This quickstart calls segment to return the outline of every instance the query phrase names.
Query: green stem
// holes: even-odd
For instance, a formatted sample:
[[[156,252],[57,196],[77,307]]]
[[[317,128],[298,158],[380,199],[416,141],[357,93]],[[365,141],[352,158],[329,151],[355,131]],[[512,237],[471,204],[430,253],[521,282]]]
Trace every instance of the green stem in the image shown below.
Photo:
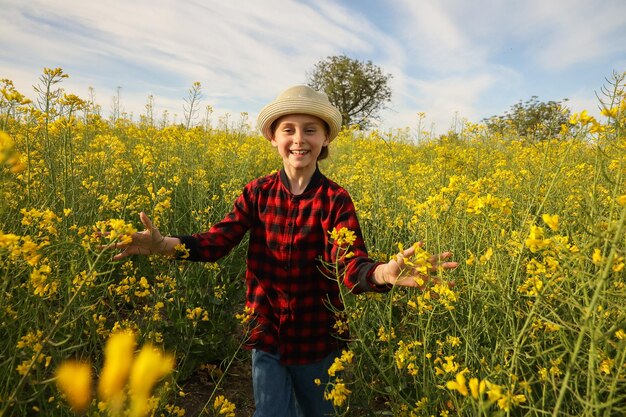
[[[42,347],[40,352],[50,343],[57,330],[60,326],[63,318],[73,303],[76,298],[80,293],[85,281],[82,281],[61,312],[54,322],[46,337],[44,337],[41,343]],[[4,407],[0,411],[0,416],[4,416],[8,409],[16,400],[17,395],[18,395],[25,383],[38,358],[41,353],[34,355],[29,365],[11,394],[4,403]],[[94,262],[89,264],[89,274],[93,271],[99,259],[103,255],[104,251],[101,251],[97,256]]]
[[[552,415],[554,417],[558,416],[562,404],[567,390],[570,378],[584,339],[586,335],[591,329],[590,320],[598,302],[600,296],[604,291],[605,282],[611,271],[612,261],[617,251],[617,245],[619,240],[623,238],[624,226],[626,222],[626,205],[622,210],[618,227],[611,244],[610,250],[602,271],[596,282],[594,292],[591,300],[583,315],[581,328],[578,336],[565,374],[563,378],[560,391]]]

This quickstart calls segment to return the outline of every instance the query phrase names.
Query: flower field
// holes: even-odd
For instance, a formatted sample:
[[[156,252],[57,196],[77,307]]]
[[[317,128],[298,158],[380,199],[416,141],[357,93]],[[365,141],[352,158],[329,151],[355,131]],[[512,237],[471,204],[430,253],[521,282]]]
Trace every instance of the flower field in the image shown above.
[[[421,291],[397,287],[387,294],[343,295],[346,309],[337,313],[337,331],[350,329],[351,346],[330,369],[340,377],[327,390],[327,397],[336,404],[337,415],[452,416],[614,416],[626,414],[626,98],[622,77],[601,103],[603,120],[577,113],[557,136],[528,140],[512,131],[494,134],[484,126],[465,123],[462,130],[413,142],[407,130],[366,133],[346,128],[330,146],[330,158],[320,163],[322,172],[351,192],[371,256],[382,261],[419,240],[430,254],[450,250],[461,265]],[[192,127],[155,121],[148,105],[145,116],[105,118],[93,103],[62,91],[63,71],[46,69],[32,99],[15,90],[10,80],[2,80],[0,106],[0,416],[73,415],[71,391],[59,391],[63,374],[57,371],[69,363],[89,364],[85,380],[104,380],[106,345],[111,336],[131,332],[140,346],[153,346],[174,356],[173,372],[164,372],[152,393],[144,393],[140,412],[129,406],[128,415],[185,416],[183,382],[199,369],[228,369],[228,364],[245,353],[240,350],[248,317],[243,301],[246,241],[216,264],[199,264],[153,257],[132,257],[116,263],[99,245],[121,240],[141,227],[138,213],[145,210],[164,235],[200,231],[224,217],[245,183],[282,167],[276,151],[247,124],[245,113],[237,125],[207,120]],[[235,416],[237,404],[221,394],[219,372],[213,372],[217,387],[204,409],[204,416]],[[95,390],[79,391],[86,415],[124,415]],[[121,405],[138,393],[132,389],[122,394]]]

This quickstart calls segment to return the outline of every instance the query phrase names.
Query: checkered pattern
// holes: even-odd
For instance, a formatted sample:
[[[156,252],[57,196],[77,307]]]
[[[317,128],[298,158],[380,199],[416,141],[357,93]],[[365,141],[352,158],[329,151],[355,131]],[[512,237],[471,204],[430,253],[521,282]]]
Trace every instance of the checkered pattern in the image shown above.
[[[335,264],[338,249],[329,240],[329,230],[345,227],[355,232],[357,239],[350,249],[355,256],[341,263],[344,285],[354,293],[369,291],[388,291],[387,286],[377,286],[371,283],[371,275],[378,264],[368,257],[353,203],[348,193],[317,170],[304,193],[296,196],[289,192],[286,174],[282,171],[257,179],[247,184],[230,213],[207,232],[186,236],[178,236],[190,251],[189,261],[215,261],[228,253],[250,231],[246,276],[247,288],[246,304],[255,310],[255,321],[248,346],[272,353],[278,353],[283,364],[305,364],[319,361],[344,344],[334,334],[335,315],[327,305],[329,301],[335,309],[343,309],[337,281],[324,275],[331,273],[324,268],[324,263]]]

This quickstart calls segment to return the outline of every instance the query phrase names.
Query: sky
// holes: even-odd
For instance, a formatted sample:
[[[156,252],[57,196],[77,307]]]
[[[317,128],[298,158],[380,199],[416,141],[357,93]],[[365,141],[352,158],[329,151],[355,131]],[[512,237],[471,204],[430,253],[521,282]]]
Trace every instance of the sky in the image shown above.
[[[201,82],[201,109],[212,106],[211,122],[228,120],[234,124],[245,111],[253,128],[259,110],[290,85],[306,83],[314,64],[330,56],[343,55],[364,62],[370,61],[391,76],[392,97],[376,124],[379,129],[423,130],[439,134],[458,127],[462,121],[477,123],[485,118],[505,113],[513,105],[536,95],[541,102],[566,100],[572,111],[588,110],[597,115],[598,96],[612,74],[626,71],[626,0],[429,0],[293,0],[104,0],[0,0],[0,77],[12,80],[18,90],[32,100],[43,69],[61,67],[68,76],[60,87],[87,100],[92,94],[107,118],[112,112],[114,96],[119,97],[120,109],[138,120],[152,95],[155,118],[167,111],[170,119],[182,121],[186,96],[194,82]]]

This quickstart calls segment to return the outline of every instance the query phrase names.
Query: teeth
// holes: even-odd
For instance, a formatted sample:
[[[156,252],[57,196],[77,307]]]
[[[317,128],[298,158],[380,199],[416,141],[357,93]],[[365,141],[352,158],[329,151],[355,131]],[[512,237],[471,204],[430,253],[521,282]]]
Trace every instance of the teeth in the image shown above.
[[[294,154],[299,155],[303,155],[307,153],[309,151],[290,151]]]

